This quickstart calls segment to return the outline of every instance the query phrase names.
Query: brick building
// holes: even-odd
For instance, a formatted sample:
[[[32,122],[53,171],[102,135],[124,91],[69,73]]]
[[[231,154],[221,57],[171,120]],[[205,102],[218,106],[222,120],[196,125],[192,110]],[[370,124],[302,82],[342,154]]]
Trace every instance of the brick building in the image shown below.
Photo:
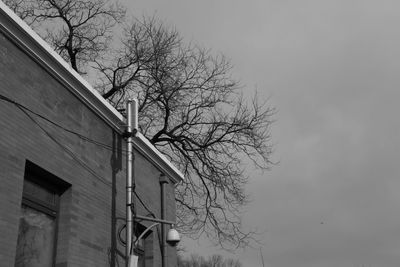
[[[0,266],[55,266],[62,267],[83,266],[124,266],[124,233],[126,201],[126,184],[125,180],[126,160],[125,140],[123,136],[125,129],[125,119],[112,107],[80,76],[35,33],[0,1],[0,219]],[[161,190],[160,179],[166,181],[165,192],[166,200],[164,220],[175,221],[174,185],[183,178],[182,174],[139,133],[134,139],[134,173],[136,187],[134,204],[136,215],[161,217]],[[161,266],[163,241],[161,227],[157,225],[139,242],[135,250],[139,257],[139,266]],[[165,254],[167,266],[176,266],[176,249],[167,245]],[[137,220],[134,224],[134,234],[138,235],[153,222]]]

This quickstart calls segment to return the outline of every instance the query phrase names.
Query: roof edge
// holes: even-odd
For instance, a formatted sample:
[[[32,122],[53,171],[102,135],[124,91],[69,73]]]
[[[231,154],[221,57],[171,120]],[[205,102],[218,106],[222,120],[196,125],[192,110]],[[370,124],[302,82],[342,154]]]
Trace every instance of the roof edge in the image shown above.
[[[57,53],[34,31],[7,6],[0,0],[0,28],[6,36],[12,40],[15,44],[60,82],[72,93],[96,114],[102,118],[108,125],[121,134],[125,131],[126,119],[109,103],[79,74]],[[134,140],[134,147],[156,166],[176,183],[184,179],[183,174],[158,150],[150,142],[146,137],[139,133]]]
[[[0,0],[0,11],[3,15],[0,21],[0,26],[4,29],[6,34],[10,38],[25,52],[29,55],[67,88],[71,92],[82,101],[91,109],[117,131],[121,132],[121,125],[124,120],[123,116],[113,107],[79,74],[57,53],[51,48],[49,44],[45,41],[9,8]]]
[[[160,169],[169,177],[170,177],[175,184],[183,180],[184,180],[184,176],[160,151],[156,148],[154,146],[144,135],[139,132],[135,136],[133,144],[136,150],[137,150],[147,157],[148,159]]]

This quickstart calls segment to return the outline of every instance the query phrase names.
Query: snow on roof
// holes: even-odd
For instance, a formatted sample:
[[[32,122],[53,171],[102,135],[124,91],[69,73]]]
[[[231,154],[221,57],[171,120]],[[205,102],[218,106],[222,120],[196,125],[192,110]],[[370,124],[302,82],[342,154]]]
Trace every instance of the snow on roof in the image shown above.
[[[109,103],[79,74],[57,53],[53,50],[49,44],[45,41],[10,9],[0,0],[0,30],[7,34],[15,43],[48,71],[49,71],[73,93],[77,97],[94,112],[98,115],[120,134],[124,132],[126,123],[124,117]],[[135,148],[167,175],[176,183],[184,179],[184,175],[161,153],[144,137],[140,132],[134,140]]]

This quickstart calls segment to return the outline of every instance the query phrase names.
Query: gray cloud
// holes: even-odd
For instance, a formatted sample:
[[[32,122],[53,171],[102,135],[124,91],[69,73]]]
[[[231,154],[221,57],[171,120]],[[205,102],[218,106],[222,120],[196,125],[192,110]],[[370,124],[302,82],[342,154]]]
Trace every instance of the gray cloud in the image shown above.
[[[278,108],[273,134],[276,150],[275,157],[282,162],[270,172],[264,174],[254,173],[248,188],[254,200],[246,209],[244,220],[247,225],[265,229],[263,252],[266,262],[273,267],[357,267],[364,266],[394,267],[400,264],[400,214],[398,210],[400,203],[400,163],[400,121],[397,115],[400,111],[400,36],[398,11],[400,7],[399,1],[339,0],[199,1],[154,1],[136,1],[132,6],[136,14],[154,12],[176,26],[187,38],[224,53],[231,58],[237,75],[249,88],[249,93],[256,85],[263,96],[271,96],[271,103]],[[241,259],[245,266],[261,266],[258,250],[249,250],[232,255]],[[215,252],[205,244],[187,241],[188,249],[195,248],[206,254]]]

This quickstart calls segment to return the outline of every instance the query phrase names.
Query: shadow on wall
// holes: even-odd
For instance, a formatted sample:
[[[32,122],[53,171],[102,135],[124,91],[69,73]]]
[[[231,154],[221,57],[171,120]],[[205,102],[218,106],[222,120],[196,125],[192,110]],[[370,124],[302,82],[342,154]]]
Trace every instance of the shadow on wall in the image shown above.
[[[116,182],[117,175],[122,169],[122,137],[116,132],[114,130],[112,134],[113,138],[112,151],[112,155],[110,161],[111,166],[112,170],[112,190],[111,217],[111,246],[109,252],[109,262],[111,267],[121,266],[125,266],[125,253],[118,250],[118,230],[117,226],[119,222],[117,221],[123,220],[123,223],[125,223],[125,218],[117,217],[116,212],[117,185]]]

